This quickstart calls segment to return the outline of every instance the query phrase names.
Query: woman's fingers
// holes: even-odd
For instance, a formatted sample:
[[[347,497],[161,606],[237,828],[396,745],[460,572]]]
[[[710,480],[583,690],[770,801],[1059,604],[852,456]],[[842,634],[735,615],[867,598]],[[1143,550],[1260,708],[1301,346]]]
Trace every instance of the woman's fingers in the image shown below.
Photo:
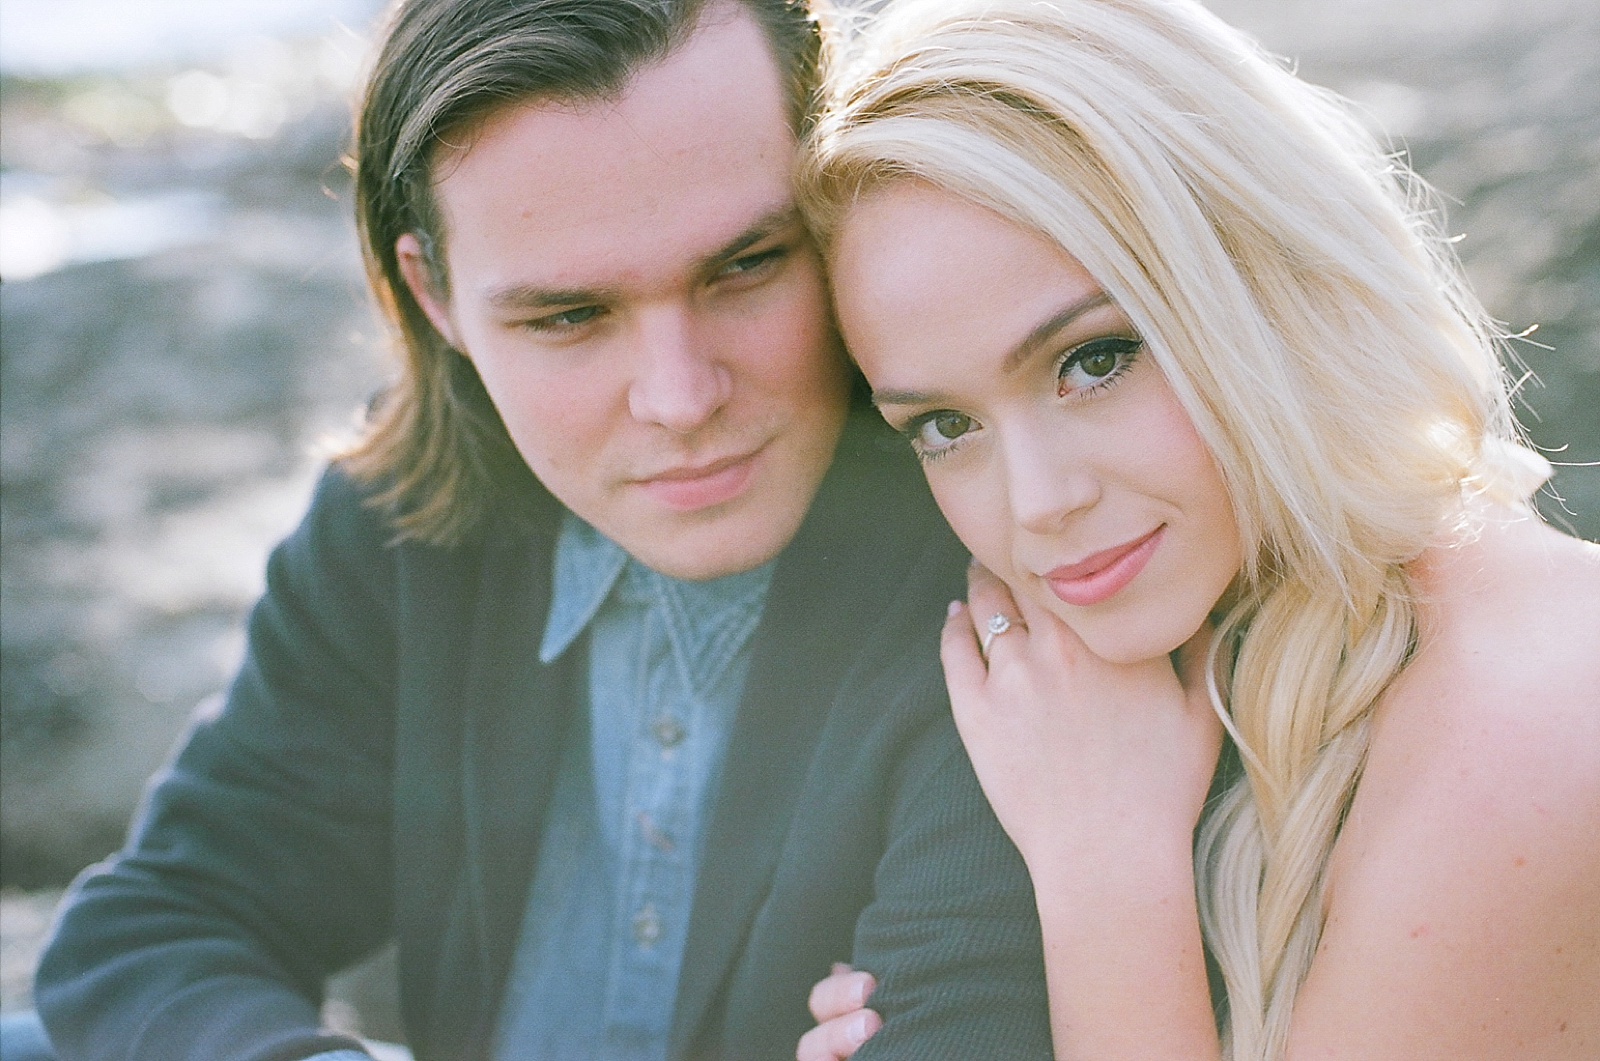
[[[882,1020],[876,1012],[864,1008],[877,984],[871,974],[854,970],[844,963],[834,963],[831,975],[815,985],[808,1000],[809,1009],[819,1024],[803,1036],[797,1048],[797,1061],[845,1061],[882,1026]]]
[[[1010,651],[1009,645],[1002,645],[1007,641],[1014,643],[1025,638],[1027,627],[1017,603],[1007,585],[975,560],[968,568],[969,609],[980,651],[985,660],[991,659],[995,650]]]
[[[863,1009],[876,986],[875,978],[869,973],[855,970],[843,963],[834,963],[830,976],[818,982],[812,989],[808,1002],[809,1011],[819,1024]]]
[[[978,562],[974,561],[968,567],[968,599],[981,636],[988,620],[995,615],[1001,615],[1012,625],[1012,629],[1021,629],[1023,625],[1022,615],[1010,589],[1003,581]]]
[[[952,601],[941,636],[941,658],[947,685],[953,696],[981,687],[987,675],[986,663],[981,654],[970,611],[967,604]]]
[[[801,1039],[796,1052],[797,1061],[845,1061],[882,1026],[882,1019],[872,1010],[862,1009],[846,1016],[825,1022],[807,1032]]]
[[[952,697],[959,700],[982,689],[989,675],[991,662],[998,651],[1001,659],[1011,658],[1023,644],[1028,632],[1028,625],[1008,586],[974,559],[968,570],[969,601],[951,603],[942,635],[941,658]]]

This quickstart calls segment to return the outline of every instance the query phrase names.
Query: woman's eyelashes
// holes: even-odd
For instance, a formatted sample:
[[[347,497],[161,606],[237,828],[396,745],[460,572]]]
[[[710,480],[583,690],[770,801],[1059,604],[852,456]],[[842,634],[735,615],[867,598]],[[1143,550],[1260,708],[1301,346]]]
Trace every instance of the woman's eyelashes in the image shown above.
[[[1107,336],[1088,341],[1070,349],[1058,360],[1056,372],[1056,394],[1063,398],[1074,396],[1087,397],[1117,381],[1135,361],[1143,347],[1143,340],[1134,336]]]
[[[949,451],[960,439],[978,426],[977,421],[965,414],[949,410],[936,410],[913,417],[896,428],[910,443],[917,456],[924,461],[933,460]]]
[[[1102,336],[1077,345],[1064,352],[1054,363],[1053,379],[1056,398],[1077,401],[1087,400],[1106,391],[1130,369],[1143,349],[1143,340],[1135,336]],[[938,409],[914,415],[895,427],[905,437],[921,461],[931,461],[952,451],[982,425],[974,416],[956,410]]]

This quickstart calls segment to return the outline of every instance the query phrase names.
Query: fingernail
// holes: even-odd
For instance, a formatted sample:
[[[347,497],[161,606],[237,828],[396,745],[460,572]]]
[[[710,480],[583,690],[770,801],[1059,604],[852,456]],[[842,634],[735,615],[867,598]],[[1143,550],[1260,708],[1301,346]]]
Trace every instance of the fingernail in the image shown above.
[[[962,603],[958,600],[953,600],[948,604],[947,611],[947,617],[954,617],[961,611]]]
[[[869,976],[864,976],[856,982],[853,992],[855,1005],[863,1007],[875,988],[875,981]]]
[[[876,1015],[868,1011],[864,1011],[855,1015],[851,1020],[848,1035],[852,1042],[858,1046],[864,1043],[872,1034],[876,1030],[873,1023]]]

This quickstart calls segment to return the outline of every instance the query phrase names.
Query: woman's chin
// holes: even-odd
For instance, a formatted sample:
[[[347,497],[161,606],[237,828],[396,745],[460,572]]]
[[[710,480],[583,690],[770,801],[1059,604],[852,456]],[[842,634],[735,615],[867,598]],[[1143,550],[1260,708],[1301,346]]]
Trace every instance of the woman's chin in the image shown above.
[[[1173,622],[1174,616],[1163,616],[1160,621],[1142,622],[1132,617],[1120,617],[1114,620],[1100,621],[1080,615],[1062,617],[1094,655],[1108,662],[1120,665],[1132,665],[1168,657],[1195,636],[1204,624],[1205,615],[1193,621]]]

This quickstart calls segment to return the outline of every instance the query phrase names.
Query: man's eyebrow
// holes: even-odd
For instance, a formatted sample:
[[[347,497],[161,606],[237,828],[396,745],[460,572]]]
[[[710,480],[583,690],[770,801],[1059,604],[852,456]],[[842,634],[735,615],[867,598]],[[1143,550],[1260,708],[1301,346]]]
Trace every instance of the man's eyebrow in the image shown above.
[[[610,288],[547,288],[530,285],[511,285],[488,293],[487,300],[494,309],[521,311],[558,308],[613,301],[620,292]],[[785,204],[769,211],[724,245],[697,260],[694,267],[701,273],[713,272],[754,245],[784,230],[799,224],[798,209],[791,204]]]
[[[499,310],[524,311],[576,306],[591,303],[609,301],[616,293],[608,289],[594,288],[554,289],[529,285],[513,285],[491,291],[486,298],[492,307]]]
[[[1106,292],[1097,290],[1064,307],[1032,329],[1006,356],[1002,371],[1011,371],[1031,358],[1040,347],[1083,315],[1113,303],[1112,298]],[[907,390],[874,390],[871,397],[875,405],[918,405],[937,404],[947,397],[939,393]]]
[[[798,209],[791,203],[786,203],[768,211],[722,247],[700,259],[698,264],[702,271],[713,271],[742,254],[752,246],[776,234],[799,224]]]

